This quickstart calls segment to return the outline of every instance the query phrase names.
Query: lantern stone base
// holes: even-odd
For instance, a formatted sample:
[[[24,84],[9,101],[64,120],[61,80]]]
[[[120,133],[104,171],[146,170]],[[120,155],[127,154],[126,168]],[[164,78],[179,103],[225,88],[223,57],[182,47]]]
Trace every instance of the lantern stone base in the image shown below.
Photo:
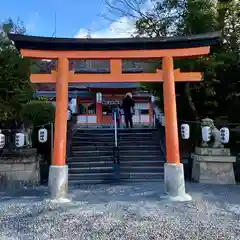
[[[233,167],[233,163],[236,162],[236,157],[231,156],[230,149],[226,148],[207,148],[195,147],[195,153],[192,153],[193,165],[192,175],[192,179],[200,183],[217,184],[235,184],[235,177]]]
[[[50,195],[51,198],[54,199],[67,198],[68,190],[68,165],[60,166],[51,165],[49,171],[49,179],[48,184]]]
[[[162,197],[164,198],[171,201],[191,201],[192,199],[190,195],[186,194],[185,189],[185,184],[184,175],[183,164],[170,164],[166,163],[164,166],[164,177],[166,196]]]

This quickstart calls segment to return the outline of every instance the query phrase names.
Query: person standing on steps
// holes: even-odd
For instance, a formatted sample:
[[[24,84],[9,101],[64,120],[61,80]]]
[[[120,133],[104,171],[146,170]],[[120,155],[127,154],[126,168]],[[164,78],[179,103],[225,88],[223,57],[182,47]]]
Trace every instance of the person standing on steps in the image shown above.
[[[124,113],[126,128],[129,128],[129,124],[132,129],[133,127],[133,125],[132,116],[134,112],[134,109],[135,103],[132,97],[132,93],[127,93],[124,98],[122,102],[122,106]]]

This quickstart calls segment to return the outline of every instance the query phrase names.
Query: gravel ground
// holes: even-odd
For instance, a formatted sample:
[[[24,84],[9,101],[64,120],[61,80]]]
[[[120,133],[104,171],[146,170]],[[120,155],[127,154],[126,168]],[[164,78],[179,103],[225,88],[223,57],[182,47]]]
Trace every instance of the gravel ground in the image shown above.
[[[193,240],[198,239],[210,240],[231,239],[235,240],[240,239],[240,185],[230,186],[191,184],[187,184],[187,191],[193,196],[193,201],[184,203],[168,202],[159,198],[163,192],[163,183],[148,183],[144,184],[108,185],[83,186],[73,188],[68,191],[72,200],[70,203],[54,203],[47,201],[47,189],[43,187],[36,189],[27,189],[23,191],[18,191],[14,193],[0,193],[0,240],[22,239],[26,240],[37,239],[43,240],[56,239],[73,239],[88,240],[92,239],[127,240],[150,240],[154,239],[173,240],[189,239]]]

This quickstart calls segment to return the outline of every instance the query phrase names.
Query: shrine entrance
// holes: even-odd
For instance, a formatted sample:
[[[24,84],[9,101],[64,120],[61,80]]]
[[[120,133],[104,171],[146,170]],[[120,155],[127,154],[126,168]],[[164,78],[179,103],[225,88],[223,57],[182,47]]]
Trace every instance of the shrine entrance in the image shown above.
[[[192,198],[185,193],[185,189],[183,167],[180,162],[177,118],[175,88],[175,82],[197,81],[201,81],[202,77],[201,73],[191,72],[181,72],[180,69],[174,69],[174,59],[178,58],[197,57],[203,56],[210,53],[210,46],[216,44],[219,38],[219,33],[211,33],[207,34],[185,37],[158,38],[104,39],[71,39],[57,38],[39,37],[10,34],[9,38],[15,42],[15,46],[21,51],[22,56],[27,58],[48,59],[53,59],[58,60],[58,69],[50,74],[31,74],[31,81],[34,83],[56,83],[56,114],[55,119],[54,152],[49,175],[49,184],[50,192],[53,198],[67,197],[68,175],[68,168],[66,164],[67,119],[68,97],[68,83],[99,83],[122,82],[163,82],[166,147],[167,162],[164,168],[166,191],[170,198],[186,200],[190,200]],[[95,60],[110,60],[110,73],[86,74],[82,73],[76,74],[69,70],[69,60],[78,60],[76,59]],[[143,59],[162,59],[162,69],[158,69],[155,73],[123,73],[122,68],[122,59],[138,60]]]

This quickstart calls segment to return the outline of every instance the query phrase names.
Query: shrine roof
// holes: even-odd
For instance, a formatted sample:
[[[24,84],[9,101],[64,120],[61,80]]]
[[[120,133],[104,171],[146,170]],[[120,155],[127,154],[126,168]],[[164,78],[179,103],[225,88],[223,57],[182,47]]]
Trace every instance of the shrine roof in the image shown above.
[[[166,37],[144,38],[86,38],[82,39],[78,38],[62,38],[44,37],[34,36],[15,34],[9,34],[9,39],[15,42],[15,46],[19,49],[46,50],[73,50],[71,51],[78,50],[84,51],[95,50],[101,51],[102,50],[143,50],[166,49],[172,49],[191,48],[196,47],[211,46],[217,44],[221,36],[219,32],[214,32],[210,33],[196,35],[175,37]]]
[[[115,88],[127,89],[134,88],[132,89],[139,88],[140,88],[140,84],[138,83],[91,83],[93,84],[88,84],[88,88],[103,88],[107,89],[112,88],[110,89]]]

